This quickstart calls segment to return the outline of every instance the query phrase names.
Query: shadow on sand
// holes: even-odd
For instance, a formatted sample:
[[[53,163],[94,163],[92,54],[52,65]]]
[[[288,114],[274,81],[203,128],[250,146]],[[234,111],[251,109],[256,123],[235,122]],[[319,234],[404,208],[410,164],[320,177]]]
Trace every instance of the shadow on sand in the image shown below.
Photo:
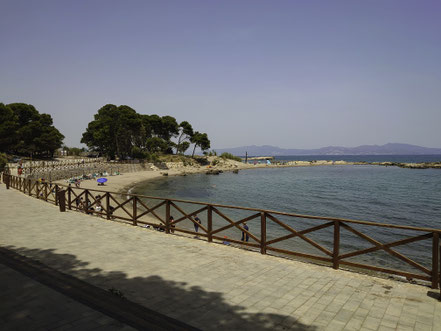
[[[147,275],[143,277],[129,278],[124,271],[114,271],[108,272],[95,268],[88,268],[88,263],[78,260],[76,256],[68,254],[57,254],[51,249],[40,250],[9,246],[5,249],[39,262],[43,265],[79,279],[85,282],[106,290],[111,289],[114,294],[124,297],[128,300],[202,330],[316,330],[315,326],[307,326],[288,316],[274,313],[247,312],[243,306],[229,304],[224,298],[222,293],[216,292],[207,292],[196,286],[190,287],[185,283],[170,281],[155,275]]]

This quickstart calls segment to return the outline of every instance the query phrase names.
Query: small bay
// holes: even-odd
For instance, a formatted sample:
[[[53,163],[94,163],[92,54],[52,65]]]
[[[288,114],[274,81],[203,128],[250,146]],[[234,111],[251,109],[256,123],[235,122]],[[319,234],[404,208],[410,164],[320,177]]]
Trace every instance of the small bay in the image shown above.
[[[198,174],[165,178],[143,183],[134,188],[133,193],[154,196],[273,210],[290,213],[343,218],[417,227],[441,228],[441,171],[437,169],[408,169],[368,165],[344,165],[340,166],[324,166],[252,169],[241,171],[237,174],[227,172],[217,176]],[[421,234],[417,232],[365,226],[353,226],[378,241],[385,243]],[[431,239],[396,248],[400,252],[422,264],[430,264],[431,248]],[[361,256],[351,260],[385,267],[400,268],[404,270],[415,271],[414,269],[402,265],[401,261],[379,252]],[[344,253],[373,246],[359,237],[342,230],[341,250]],[[332,227],[307,235],[332,251]],[[325,222],[324,221],[280,217],[280,220],[299,230]],[[297,238],[290,243],[281,243],[279,248],[297,249],[309,253],[317,254],[317,250]],[[272,222],[268,222],[268,238],[290,234]],[[249,223],[251,232],[259,230],[258,219]],[[231,215],[237,220],[250,214],[233,211]],[[227,235],[239,237],[240,233],[230,231]],[[205,217],[202,212],[200,218],[204,223]],[[191,230],[191,223],[186,226]]]

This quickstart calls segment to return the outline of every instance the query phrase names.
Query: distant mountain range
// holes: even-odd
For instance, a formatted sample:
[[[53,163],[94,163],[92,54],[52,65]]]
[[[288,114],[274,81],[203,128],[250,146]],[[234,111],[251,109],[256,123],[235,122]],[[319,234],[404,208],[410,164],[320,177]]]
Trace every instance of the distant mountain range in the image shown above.
[[[244,156],[247,151],[249,156],[275,156],[298,155],[436,155],[441,154],[441,148],[428,148],[409,144],[391,143],[383,145],[363,145],[356,147],[350,147],[330,146],[317,149],[286,149],[268,145],[256,146],[256,145],[222,149],[216,149],[218,155],[225,152],[231,153],[238,156]]]

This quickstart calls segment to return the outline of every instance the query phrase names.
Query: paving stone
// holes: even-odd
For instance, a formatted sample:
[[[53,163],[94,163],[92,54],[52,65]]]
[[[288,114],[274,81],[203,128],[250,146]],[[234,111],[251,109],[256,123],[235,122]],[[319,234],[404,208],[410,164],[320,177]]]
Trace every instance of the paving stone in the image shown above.
[[[343,308],[337,313],[336,317],[335,315],[335,320],[340,321],[346,323],[350,320],[354,313],[353,311],[347,310]]]
[[[398,324],[399,318],[395,316],[391,315],[384,315],[382,321],[381,320],[381,325],[386,326],[392,328],[396,328],[397,324]]]
[[[362,326],[369,329],[373,330],[377,330],[380,324],[381,320],[377,318],[369,316],[367,316]]]
[[[349,321],[346,325],[344,329],[344,330],[351,331],[355,331],[360,329],[363,323],[363,320],[355,319],[357,318],[353,318],[349,320]]]
[[[344,329],[346,323],[340,322],[342,321],[332,320],[325,329],[325,330],[334,331],[339,331]]]
[[[405,325],[399,324],[398,323],[396,330],[399,331],[413,331],[414,329],[413,327]]]
[[[379,325],[378,331],[394,331],[397,329],[395,328],[391,328],[387,326],[381,325],[380,323],[380,327]]]
[[[424,324],[420,322],[417,321],[415,324],[414,330],[417,331],[432,331],[432,326],[430,325]]]

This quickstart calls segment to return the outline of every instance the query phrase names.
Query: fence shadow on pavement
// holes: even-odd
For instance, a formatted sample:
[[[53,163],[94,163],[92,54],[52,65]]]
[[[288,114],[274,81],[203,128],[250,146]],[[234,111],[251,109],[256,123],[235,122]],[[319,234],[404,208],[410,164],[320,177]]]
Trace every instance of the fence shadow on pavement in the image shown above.
[[[78,259],[75,255],[57,253],[52,249],[32,249],[24,247],[7,246],[6,249],[30,259],[50,268],[71,276],[93,285],[112,292],[118,296],[124,296],[128,301],[123,298],[119,299],[128,303],[133,302],[202,330],[236,329],[247,330],[303,330],[314,331],[317,327],[304,325],[292,317],[275,313],[247,312],[243,306],[227,303],[221,292],[208,292],[197,286],[189,287],[186,283],[168,280],[156,275],[130,278],[125,271],[116,270],[109,272],[96,268],[89,267],[89,263]]]

